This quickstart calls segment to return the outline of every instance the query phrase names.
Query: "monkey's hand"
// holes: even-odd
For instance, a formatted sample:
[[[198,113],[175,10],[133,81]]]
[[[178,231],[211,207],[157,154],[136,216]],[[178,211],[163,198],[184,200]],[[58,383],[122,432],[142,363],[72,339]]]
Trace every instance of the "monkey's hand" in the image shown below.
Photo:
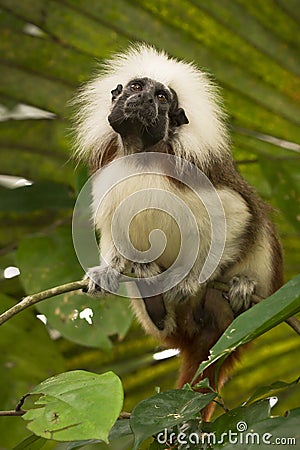
[[[255,282],[251,280],[245,275],[235,275],[230,281],[230,288],[228,294],[228,298],[231,308],[235,315],[237,315],[246,310],[251,306],[251,297],[255,291]]]
[[[103,295],[109,293],[116,293],[118,290],[120,273],[112,268],[111,266],[96,266],[89,269],[84,278],[88,280],[88,286],[86,289],[82,290],[90,295],[97,296]]]

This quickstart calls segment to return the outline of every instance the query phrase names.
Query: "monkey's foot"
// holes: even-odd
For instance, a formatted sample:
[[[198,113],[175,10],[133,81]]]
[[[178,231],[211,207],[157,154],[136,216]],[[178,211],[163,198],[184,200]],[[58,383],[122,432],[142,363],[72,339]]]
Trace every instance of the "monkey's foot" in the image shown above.
[[[120,274],[110,266],[102,267],[104,266],[96,266],[89,269],[84,278],[88,280],[88,287],[83,291],[90,295],[97,296],[103,295],[107,293],[115,293],[118,291]]]
[[[228,295],[229,302],[232,310],[236,315],[248,309],[251,305],[251,297],[255,291],[255,282],[251,280],[245,275],[238,275],[233,277],[230,281],[230,289]]]

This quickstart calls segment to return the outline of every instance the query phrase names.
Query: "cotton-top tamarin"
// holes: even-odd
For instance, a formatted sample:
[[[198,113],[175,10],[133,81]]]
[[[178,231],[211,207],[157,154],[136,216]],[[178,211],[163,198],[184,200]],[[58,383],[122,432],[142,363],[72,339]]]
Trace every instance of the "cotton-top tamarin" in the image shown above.
[[[282,259],[281,248],[273,225],[269,218],[270,209],[258,196],[236,170],[230,151],[230,145],[218,94],[210,79],[193,64],[179,61],[147,45],[139,44],[107,61],[99,74],[83,87],[78,97],[77,136],[76,153],[79,159],[88,161],[92,174],[101,169],[93,181],[93,210],[96,227],[100,234],[101,265],[91,268],[87,273],[89,295],[103,295],[106,291],[117,292],[120,274],[131,274],[139,279],[148,279],[140,288],[141,298],[132,298],[132,306],[144,329],[168,347],[180,349],[182,363],[178,388],[191,381],[200,363],[208,357],[210,349],[234,318],[249,307],[253,292],[265,298],[282,285]],[[216,237],[211,225],[210,200],[199,199],[206,189],[200,179],[197,194],[183,180],[192,165],[207,178],[221,203],[214,206],[216,227],[224,225],[225,244],[213,252],[220,253],[212,273],[201,281],[201,272],[212,249],[212,242]],[[223,281],[231,285],[227,298],[218,290],[207,287],[211,280]],[[224,382],[233,357],[229,357],[218,373],[218,388]],[[147,259],[140,256],[161,247],[160,236],[151,233],[159,228],[165,235],[164,248]],[[215,386],[214,370],[210,367],[202,376],[209,377],[211,385]],[[166,273],[168,282],[163,283],[161,291],[157,292],[156,283]],[[213,407],[207,407],[203,413],[204,420],[209,418]],[[183,263],[177,264],[176,259],[180,250],[184,254]],[[172,176],[167,166],[172,166],[172,157],[175,161],[173,171],[179,176]],[[178,200],[171,213],[168,209],[174,198]],[[159,163],[158,155],[169,155]],[[195,249],[191,267],[186,268]],[[126,252],[132,247],[137,250],[137,258],[134,252]],[[117,183],[108,183],[116,175]],[[185,243],[181,233],[189,235]],[[103,186],[109,186],[104,197]],[[191,175],[195,186],[195,174]],[[135,200],[139,205],[137,213]],[[176,270],[170,271],[175,264]]]

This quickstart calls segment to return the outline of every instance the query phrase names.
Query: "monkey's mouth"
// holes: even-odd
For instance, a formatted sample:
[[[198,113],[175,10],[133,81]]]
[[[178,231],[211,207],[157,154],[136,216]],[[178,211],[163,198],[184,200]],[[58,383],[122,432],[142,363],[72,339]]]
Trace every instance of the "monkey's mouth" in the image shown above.
[[[129,102],[121,108],[114,108],[108,118],[111,127],[124,139],[133,138],[131,137],[138,138],[142,143],[142,148],[147,148],[154,145],[165,137],[165,128],[166,124],[164,120],[159,116],[155,106],[151,104],[147,105],[134,104],[133,102]]]
[[[146,126],[154,125],[157,118],[157,112],[155,107],[153,106],[141,107],[139,104],[138,106],[130,103],[125,106],[124,111],[124,120],[128,119],[134,122],[138,122],[142,125],[148,127]]]

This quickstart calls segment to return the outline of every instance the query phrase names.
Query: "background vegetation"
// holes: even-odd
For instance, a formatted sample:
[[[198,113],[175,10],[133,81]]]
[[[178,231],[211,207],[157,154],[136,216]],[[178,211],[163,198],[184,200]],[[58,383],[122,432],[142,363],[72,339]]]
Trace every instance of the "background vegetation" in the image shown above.
[[[177,57],[192,60],[212,74],[221,87],[231,129],[234,156],[243,175],[276,210],[275,216],[285,252],[285,280],[300,272],[300,212],[299,208],[300,122],[299,0],[183,0],[179,1],[125,0],[0,0],[0,71],[1,75],[0,92],[1,115],[0,130],[0,174],[22,177],[33,181],[34,185],[15,189],[8,189],[2,176],[0,183],[0,300],[1,312],[29,293],[81,278],[82,270],[73,251],[70,233],[72,210],[77,193],[86,176],[84,168],[75,169],[71,159],[70,119],[71,111],[68,103],[80,85],[97,71],[97,63],[136,40],[151,43]],[[140,400],[154,394],[155,385],[167,390],[173,387],[178,365],[177,358],[156,362],[152,354],[158,350],[156,343],[144,334],[132,318],[126,300],[96,302],[77,294],[68,294],[38,305],[38,312],[47,316],[47,328],[36,317],[36,311],[26,311],[0,328],[0,409],[13,409],[20,397],[36,384],[50,376],[67,370],[84,369],[100,373],[112,369],[121,377],[126,393],[124,409],[129,411]],[[223,392],[226,403],[231,407],[247,397],[254,388],[280,379],[291,382],[299,374],[298,336],[283,323],[258,339],[241,361]],[[21,418],[0,418],[0,448],[11,448],[28,434]],[[299,405],[300,389],[295,387],[281,395],[277,413]],[[88,306],[95,310],[93,326],[77,315]],[[22,275],[8,280],[4,271],[9,266],[18,266]]]

